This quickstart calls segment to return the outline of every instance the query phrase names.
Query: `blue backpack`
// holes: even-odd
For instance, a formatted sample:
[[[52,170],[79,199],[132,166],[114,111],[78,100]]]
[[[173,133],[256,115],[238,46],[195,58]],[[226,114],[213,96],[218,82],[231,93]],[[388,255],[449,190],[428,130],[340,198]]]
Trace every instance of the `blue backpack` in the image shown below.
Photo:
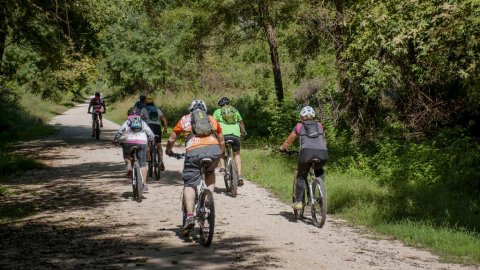
[[[140,117],[141,116],[136,116],[130,119],[128,125],[131,131],[136,132],[142,132],[143,130],[142,121]]]
[[[157,122],[159,119],[159,115],[157,107],[156,107],[152,105],[149,105],[146,107],[149,114],[149,120],[155,122]]]

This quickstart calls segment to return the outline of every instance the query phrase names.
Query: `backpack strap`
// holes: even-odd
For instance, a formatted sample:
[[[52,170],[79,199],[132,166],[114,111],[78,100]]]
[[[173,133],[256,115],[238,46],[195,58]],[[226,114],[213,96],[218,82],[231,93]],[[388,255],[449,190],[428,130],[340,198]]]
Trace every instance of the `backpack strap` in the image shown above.
[[[295,126],[295,131],[297,135],[300,135],[300,130],[303,124],[304,123],[297,123],[296,128]]]

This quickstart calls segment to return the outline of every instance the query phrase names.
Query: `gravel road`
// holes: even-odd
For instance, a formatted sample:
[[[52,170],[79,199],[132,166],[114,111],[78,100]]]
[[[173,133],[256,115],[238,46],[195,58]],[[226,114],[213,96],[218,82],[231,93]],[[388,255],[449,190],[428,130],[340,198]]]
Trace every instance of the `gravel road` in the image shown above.
[[[329,216],[323,229],[318,229],[307,223],[295,221],[289,207],[270,195],[267,191],[248,181],[239,190],[239,195],[235,198],[225,195],[222,176],[217,173],[217,189],[214,195],[217,214],[216,233],[211,246],[207,248],[200,246],[196,236],[187,240],[180,235],[182,182],[181,178],[182,160],[166,158],[166,169],[160,181],[149,181],[149,191],[141,203],[133,202],[130,183],[124,176],[124,167],[121,155],[121,149],[110,144],[118,125],[107,120],[100,141],[91,138],[91,117],[86,113],[88,103],[77,106],[54,118],[51,124],[57,126],[59,130],[55,135],[19,145],[17,151],[36,157],[49,167],[43,170],[29,171],[12,177],[6,181],[13,193],[9,199],[2,200],[0,207],[19,206],[23,209],[36,211],[35,215],[0,225],[0,269],[272,269],[276,268],[285,269],[480,269],[480,266],[466,266],[444,263],[427,251],[406,246],[397,241],[369,233],[362,229],[348,226],[341,220]]]

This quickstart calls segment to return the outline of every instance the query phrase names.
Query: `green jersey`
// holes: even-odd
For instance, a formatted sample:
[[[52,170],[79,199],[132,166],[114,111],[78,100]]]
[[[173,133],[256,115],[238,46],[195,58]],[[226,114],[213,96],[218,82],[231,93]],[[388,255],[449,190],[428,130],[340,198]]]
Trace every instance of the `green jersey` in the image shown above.
[[[222,130],[223,135],[233,135],[239,137],[241,136],[240,127],[239,122],[242,121],[242,117],[238,111],[236,113],[237,123],[233,124],[227,124],[223,119],[221,109],[219,108],[213,113],[213,117],[219,122]]]

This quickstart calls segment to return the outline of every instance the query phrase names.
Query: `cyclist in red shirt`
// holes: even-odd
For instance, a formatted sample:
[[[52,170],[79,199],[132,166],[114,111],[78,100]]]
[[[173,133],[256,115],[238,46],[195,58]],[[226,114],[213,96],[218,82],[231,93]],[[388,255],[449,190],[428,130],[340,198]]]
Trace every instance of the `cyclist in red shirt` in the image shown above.
[[[92,137],[94,137],[95,136],[94,131],[94,123],[95,119],[98,115],[92,112],[94,112],[98,113],[99,118],[100,122],[100,127],[103,127],[102,116],[103,113],[106,113],[106,106],[104,101],[100,96],[100,92],[96,91],[95,94],[94,98],[91,99],[89,105],[88,109],[88,113],[92,113],[92,121],[93,119],[92,128]],[[91,111],[92,107],[94,109]]]

